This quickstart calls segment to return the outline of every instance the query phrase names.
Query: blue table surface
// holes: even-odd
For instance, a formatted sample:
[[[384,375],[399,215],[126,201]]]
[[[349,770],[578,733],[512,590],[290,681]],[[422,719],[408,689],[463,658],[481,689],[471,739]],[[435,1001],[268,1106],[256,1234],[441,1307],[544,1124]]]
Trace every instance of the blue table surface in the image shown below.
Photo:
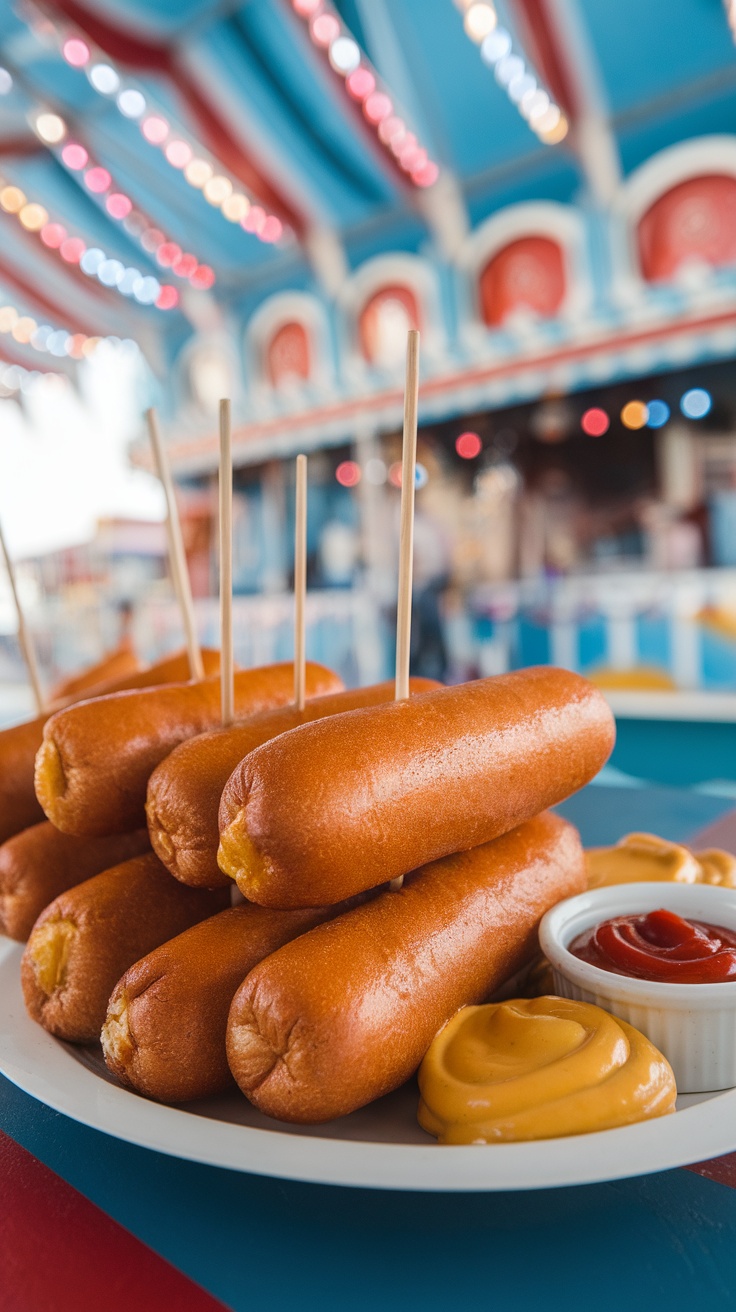
[[[661,1306],[683,1312],[711,1303],[722,1309],[736,1308],[736,1191],[683,1170],[596,1186],[499,1195],[400,1193],[315,1186],[272,1180],[190,1163],[134,1147],[69,1121],[0,1079],[0,1127],[126,1227],[236,1311],[301,1309],[443,1309],[452,1306],[506,1312],[540,1307],[613,1309]],[[734,802],[666,788],[637,789],[595,785],[560,808],[581,827],[585,844],[608,843],[629,829],[644,828],[682,840],[727,811]]]

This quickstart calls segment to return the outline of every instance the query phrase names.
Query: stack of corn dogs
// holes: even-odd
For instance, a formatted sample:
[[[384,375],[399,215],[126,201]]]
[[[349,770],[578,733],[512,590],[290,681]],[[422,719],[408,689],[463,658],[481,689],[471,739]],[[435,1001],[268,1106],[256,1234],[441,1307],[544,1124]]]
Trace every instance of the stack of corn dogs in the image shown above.
[[[101,1038],[107,1066],[126,1087],[171,1104],[211,1096],[235,1083],[259,1110],[280,1120],[316,1124],[346,1114],[399,1087],[417,1069],[436,1032],[462,1005],[481,1003],[534,958],[540,917],[557,901],[585,889],[584,858],[577,831],[549,809],[587,783],[606,762],[614,742],[613,716],[599,691],[568,670],[540,667],[446,688],[424,679],[411,679],[409,699],[395,702],[393,682],[348,692],[327,668],[307,664],[305,708],[295,708],[290,663],[236,673],[234,724],[220,729],[217,653],[207,653],[207,679],[186,682],[185,657],[130,675],[118,689],[74,689],[77,700],[49,716],[0,734],[0,929],[27,944],[21,965],[24,996],[31,1016],[61,1039],[85,1044]]]

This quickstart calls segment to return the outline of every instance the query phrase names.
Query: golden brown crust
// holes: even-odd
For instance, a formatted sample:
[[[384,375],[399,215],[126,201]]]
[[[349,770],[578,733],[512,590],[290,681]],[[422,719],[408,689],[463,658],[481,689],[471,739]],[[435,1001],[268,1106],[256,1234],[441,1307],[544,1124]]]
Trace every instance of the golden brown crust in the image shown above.
[[[43,741],[44,726],[49,717],[42,715],[34,719],[0,731],[0,843],[23,830],[42,821],[45,817],[34,790],[34,761]],[[120,679],[83,690],[82,695],[85,699],[130,688],[142,688],[188,678],[188,665],[185,653],[175,654],[125,679]],[[216,674],[219,668],[219,653],[205,650],[202,654],[207,674]]]
[[[585,888],[584,855],[576,829],[557,816],[546,812],[492,843],[438,861],[409,876],[400,892],[386,891],[366,904],[316,928],[282,948],[254,968],[234,997],[228,1023],[227,1046],[229,1065],[242,1091],[264,1114],[299,1123],[317,1123],[346,1114],[396,1088],[416,1070],[434,1035],[460,1006],[480,1002],[531,959],[537,949],[537,930],[542,914],[558,901]]]
[[[44,728],[44,741],[36,759],[35,788],[46,815],[62,832],[93,836],[127,831],[144,824],[147,780],[158,763],[184,739],[213,729],[220,721],[220,680],[214,679],[120,693],[71,706],[53,715]],[[235,710],[242,717],[272,707],[287,704],[293,696],[293,665],[287,663],[239,672],[235,675]],[[326,668],[308,662],[306,675],[307,695],[311,697],[340,688],[340,679]]]
[[[308,701],[302,712],[292,705],[253,716],[245,723],[192,738],[180,744],[153,772],[148,783],[146,810],[152,845],[158,856],[174,876],[190,886],[222,887],[231,885],[231,879],[218,868],[217,851],[219,841],[218,812],[221,794],[231,774],[244,756],[266,741],[301,724],[362,706],[374,705],[391,700],[395,692],[392,681],[366,688],[327,695]],[[416,693],[439,687],[435,680],[411,679],[411,692]]]
[[[59,895],[36,921],[22,958],[21,977],[28,1014],[56,1036],[74,1042],[89,1042],[99,1037],[106,1013],[108,1000],[115,983],[133,963],[170,938],[223,908],[224,893],[188,889],[174,880],[151,852],[105,871]]]
[[[61,679],[52,688],[49,697],[50,703],[62,703],[78,699],[101,683],[128,678],[141,672],[141,665],[131,646],[124,645],[104,656],[100,661],[78,673]]]
[[[97,839],[82,839],[62,834],[47,820],[12,837],[0,847],[0,932],[21,942],[27,939],[38,916],[62,892],[106,869],[150,850],[147,830]]]
[[[257,748],[239,765],[224,790],[220,810],[220,864],[249,900],[280,908],[336,902],[439,858],[489,841],[581,788],[603,766],[613,746],[615,730],[612,714],[601,693],[582,677],[556,668],[537,667],[424,694],[410,700],[346,713],[297,728]]]
[[[167,942],[137,962],[119,980],[111,996],[102,1035],[103,1049],[108,1067],[121,1082],[140,1093],[164,1102],[181,1102],[214,1095],[232,1083],[225,1050],[225,1034],[231,999],[246,974],[264,957],[331,914],[331,910],[276,912],[246,904],[220,912]]]

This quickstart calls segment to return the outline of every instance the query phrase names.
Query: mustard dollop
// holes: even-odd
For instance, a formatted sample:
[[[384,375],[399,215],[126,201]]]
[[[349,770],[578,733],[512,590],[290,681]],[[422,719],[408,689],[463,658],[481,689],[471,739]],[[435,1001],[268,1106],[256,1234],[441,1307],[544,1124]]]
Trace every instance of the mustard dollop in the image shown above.
[[[445,1144],[479,1144],[552,1138],[607,1129],[666,1114],[675,1110],[676,1086],[671,1066],[639,1031],[592,1004],[549,996],[462,1008],[434,1038],[419,1070],[420,1103],[417,1115],[421,1126]]]

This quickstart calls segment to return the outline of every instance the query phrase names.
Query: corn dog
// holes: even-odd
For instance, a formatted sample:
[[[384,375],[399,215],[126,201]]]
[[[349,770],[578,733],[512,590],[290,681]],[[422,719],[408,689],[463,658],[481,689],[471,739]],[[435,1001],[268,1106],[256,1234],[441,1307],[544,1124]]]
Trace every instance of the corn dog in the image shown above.
[[[268,954],[334,913],[334,908],[275,913],[246,903],[220,912],[165,943],[131,966],[113,989],[101,1035],[107,1068],[125,1085],[145,1095],[166,1102],[181,1102],[216,1094],[232,1083],[225,1050],[226,1024],[233,995],[247,973]]]
[[[35,923],[22,959],[21,979],[26,1006],[31,1017],[56,1036],[73,1042],[89,1042],[98,1038],[105,1018],[109,996],[117,980],[135,961],[200,920],[224,908],[224,892],[188,889],[173,879],[151,852],[117,865],[64,892],[50,904]]]
[[[43,741],[43,730],[49,716],[44,715],[0,731],[0,843],[17,833],[43,820],[44,814],[34,792],[34,761]],[[130,688],[140,688],[184,680],[188,677],[188,664],[186,654],[178,653],[126,678],[106,682],[84,690],[81,694],[85,699]],[[208,674],[215,675],[219,668],[219,652],[203,651],[202,656]]]
[[[220,867],[236,881],[245,898],[265,906],[288,908],[337,902],[449,854],[492,840],[585,785],[606,761],[614,742],[614,720],[602,694],[583,678],[566,670],[538,667],[427,693],[408,700],[349,712],[299,727],[255,749],[236,769],[223,792],[220,810]]]
[[[62,834],[47,820],[11,837],[0,848],[0,932],[21,942],[27,939],[37,918],[48,904],[67,889],[112,866],[150,850],[147,830],[98,839],[81,839]]]
[[[61,679],[55,684],[50,693],[50,703],[62,704],[68,700],[76,700],[87,694],[97,685],[113,680],[127,679],[133,675],[141,672],[141,664],[130,646],[121,646],[93,665],[76,674]]]
[[[222,872],[216,862],[219,839],[218,812],[221,794],[229,777],[244,756],[264,742],[296,726],[347,710],[392,700],[395,686],[392,681],[370,687],[323,696],[309,700],[301,712],[293,705],[255,715],[240,725],[191,738],[182,743],[156,767],[148,782],[146,811],[152,848],[174,876],[190,886],[213,887],[230,885],[230,877]],[[435,680],[416,678],[410,681],[411,691],[415,693],[439,687]]]
[[[44,727],[44,740],[36,759],[35,790],[47,817],[65,833],[94,836],[131,830],[145,823],[146,788],[150,774],[158,763],[184,739],[217,727],[220,720],[220,687],[217,678],[197,682],[122,693],[72,706],[56,713]],[[235,675],[235,710],[240,717],[288,703],[293,695],[293,665],[285,663],[240,672]],[[306,673],[307,696],[312,697],[341,688],[339,677],[318,664],[308,663]]]
[[[400,891],[384,891],[368,903],[315,928],[276,951],[252,970],[234,997],[228,1021],[227,1050],[231,1071],[244,1094],[265,1114],[293,1123],[317,1123],[347,1114],[398,1087],[415,1071],[439,1028],[463,1005],[480,1002],[527,963],[537,951],[537,928],[542,915],[559,900],[586,887],[583,852],[576,829],[556,815],[545,812],[490,844],[441,859],[409,876]]]

